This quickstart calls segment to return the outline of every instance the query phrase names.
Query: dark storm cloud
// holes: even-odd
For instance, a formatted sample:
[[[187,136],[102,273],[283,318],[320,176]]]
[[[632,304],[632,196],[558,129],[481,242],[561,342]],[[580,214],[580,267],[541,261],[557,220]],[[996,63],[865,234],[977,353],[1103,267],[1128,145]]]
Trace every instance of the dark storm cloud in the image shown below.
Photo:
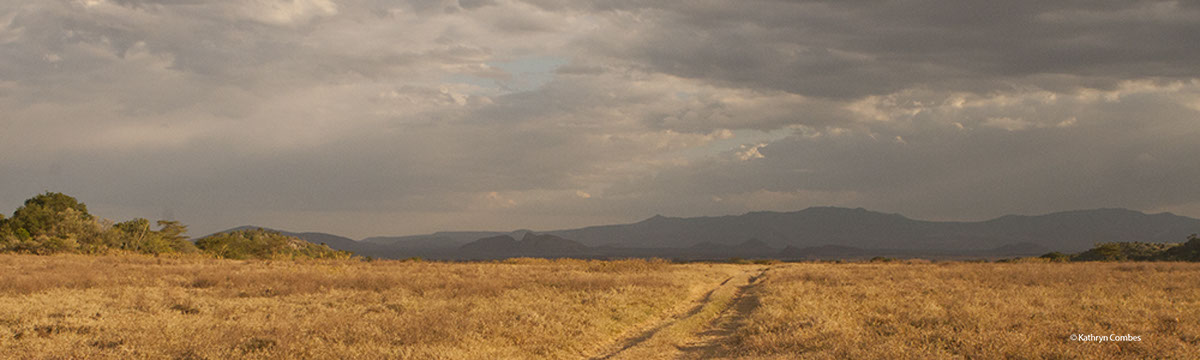
[[[669,2],[601,1],[219,1],[82,0],[0,3],[0,205],[9,210],[37,191],[54,190],[76,194],[106,217],[157,216],[166,209],[201,233],[246,223],[359,236],[470,228],[554,228],[633,220],[658,213],[686,216],[825,205],[865,206],[919,217],[968,218],[1104,206],[1176,211],[1200,217],[1195,156],[1200,122],[1199,5],[1174,1],[1002,2],[962,1],[705,1]]]
[[[611,187],[610,195],[667,193],[671,196],[701,198],[714,193],[719,198],[764,191],[786,194],[808,192],[830,194],[828,201],[849,206],[865,206],[933,218],[984,218],[1001,213],[1036,213],[1078,208],[1125,207],[1152,209],[1200,203],[1200,185],[1192,180],[1200,176],[1200,168],[1189,159],[1200,151],[1197,109],[1157,95],[1141,93],[1105,100],[1084,96],[1059,98],[1049,103],[1016,102],[1011,105],[984,105],[971,109],[935,109],[911,117],[901,126],[879,126],[868,132],[804,132],[757,148],[762,157],[748,160],[731,155],[665,170],[653,176]],[[997,116],[1020,116],[1026,113],[1041,113],[1017,122],[997,121]],[[724,206],[716,201],[700,205],[716,209]],[[1198,95],[1194,84],[1183,98]],[[793,204],[808,204],[802,196]],[[836,197],[849,195],[851,202]]]
[[[1015,1],[843,1],[823,2],[755,1],[747,2],[606,2],[588,9],[632,11],[634,15],[616,18],[627,30],[619,34],[596,34],[585,42],[600,55],[652,71],[725,82],[730,85],[783,90],[809,96],[846,98],[887,94],[904,88],[920,86],[950,90],[986,92],[1026,85],[1067,89],[1082,87],[1113,88],[1119,81],[1152,77],[1196,77],[1200,72],[1192,60],[1200,56],[1200,48],[1192,45],[1200,42],[1200,5],[1191,2],[1159,1],[1071,2]],[[1049,74],[1071,75],[1066,81],[1037,77]]]

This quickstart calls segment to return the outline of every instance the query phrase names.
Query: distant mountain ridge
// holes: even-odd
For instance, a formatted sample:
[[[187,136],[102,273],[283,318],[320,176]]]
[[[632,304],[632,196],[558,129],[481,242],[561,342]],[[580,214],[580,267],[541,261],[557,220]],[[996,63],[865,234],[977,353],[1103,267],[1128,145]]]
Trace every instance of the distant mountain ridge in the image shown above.
[[[898,214],[889,214],[865,210],[833,207],[813,207],[795,212],[752,212],[747,214],[715,217],[675,218],[658,216],[633,224],[599,226],[546,232],[594,246],[602,245],[636,247],[684,247],[703,242],[734,244],[750,238],[759,239],[774,247],[804,247],[835,245],[872,249],[893,249],[984,250],[1024,242],[1059,251],[1083,251],[1096,243],[1118,241],[1177,242],[1185,240],[1189,234],[1200,232],[1200,220],[1166,213],[1152,215],[1125,209],[1106,209],[1071,211],[1035,216],[1010,215],[981,222],[948,222],[913,220]]]
[[[431,234],[421,235],[397,236],[385,236],[369,237],[360,241],[364,242],[389,246],[396,246],[408,248],[431,248],[456,247],[481,238],[507,234],[503,232],[487,231],[452,231],[450,232],[439,232]]]
[[[970,222],[914,220],[901,215],[870,211],[861,208],[813,207],[795,212],[752,212],[740,215],[682,218],[655,216],[636,223],[598,226],[534,233],[528,229],[509,232],[489,231],[451,232],[395,237],[373,237],[358,241],[330,234],[280,232],[316,243],[325,243],[333,248],[376,257],[405,257],[416,256],[451,259],[482,256],[486,247],[465,246],[481,239],[506,236],[513,241],[493,240],[506,256],[539,256],[553,252],[520,247],[526,237],[550,235],[583,247],[568,246],[571,254],[594,257],[617,256],[649,256],[695,258],[724,257],[794,257],[864,256],[875,254],[894,254],[902,256],[949,255],[1010,256],[1035,255],[1043,251],[1076,252],[1086,250],[1097,243],[1129,241],[1156,242],[1183,242],[1189,234],[1200,233],[1200,220],[1168,213],[1150,214],[1124,209],[1077,210],[1030,216],[1008,215],[985,221]],[[560,249],[557,254],[569,253]]]
[[[463,245],[459,248],[462,256],[473,258],[498,258],[516,256],[546,256],[550,257],[569,256],[583,256],[594,255],[593,249],[574,241],[548,234],[538,234],[531,232],[525,232],[520,241],[507,234],[483,238]]]
[[[722,244],[710,242],[703,242],[690,246],[679,251],[681,255],[708,258],[720,258],[741,257],[745,258],[760,257],[765,257],[765,254],[773,254],[778,252],[778,249],[773,248],[764,242],[753,238],[737,244]]]

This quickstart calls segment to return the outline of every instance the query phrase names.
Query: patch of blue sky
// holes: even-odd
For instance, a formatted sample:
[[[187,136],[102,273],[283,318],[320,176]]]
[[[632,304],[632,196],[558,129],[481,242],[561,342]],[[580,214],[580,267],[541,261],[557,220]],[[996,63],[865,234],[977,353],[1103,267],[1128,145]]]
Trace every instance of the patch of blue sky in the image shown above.
[[[539,88],[554,79],[554,70],[567,63],[567,59],[563,57],[551,56],[536,56],[505,61],[487,62],[488,66],[502,70],[511,76],[506,79],[480,77],[467,74],[456,74],[448,76],[445,81],[449,82],[467,84],[480,88],[480,95],[497,95],[509,93],[530,91]]]

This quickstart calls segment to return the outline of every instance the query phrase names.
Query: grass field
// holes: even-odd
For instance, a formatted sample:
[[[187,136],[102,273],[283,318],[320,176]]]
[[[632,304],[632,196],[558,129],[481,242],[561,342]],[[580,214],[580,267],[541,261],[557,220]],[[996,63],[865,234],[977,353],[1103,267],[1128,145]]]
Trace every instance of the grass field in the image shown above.
[[[193,257],[0,255],[0,358],[157,358],[180,359],[274,358],[451,359],[542,358],[564,359],[731,358],[1193,358],[1200,350],[1200,264],[1156,263],[939,263],[734,265],[730,264],[674,264],[658,261],[515,260],[487,263],[458,263],[336,260],[322,261],[232,261]],[[1139,335],[1141,342],[1084,342],[1069,340],[1070,334]]]
[[[1000,358],[1085,359],[1115,357],[1192,359],[1200,357],[1200,263],[1047,263],[1001,264],[953,263],[949,264],[803,264],[774,268],[754,293],[758,305],[730,342],[730,351],[739,356],[765,358]],[[1071,334],[1139,336],[1141,341],[1085,342],[1070,340]]]

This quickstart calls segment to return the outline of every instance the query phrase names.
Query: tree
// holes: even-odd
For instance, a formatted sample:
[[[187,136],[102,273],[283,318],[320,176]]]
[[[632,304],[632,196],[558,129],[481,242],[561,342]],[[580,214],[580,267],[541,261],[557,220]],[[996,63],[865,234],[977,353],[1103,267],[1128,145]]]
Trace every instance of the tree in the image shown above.
[[[46,254],[62,252],[102,253],[114,249],[156,254],[170,252],[196,252],[196,248],[185,235],[188,227],[176,221],[157,221],[158,230],[152,230],[150,220],[140,218],[118,223],[94,217],[88,213],[86,205],[72,197],[61,193],[46,192],[29,199],[8,218],[0,217],[0,251],[13,251]]]
[[[81,220],[93,220],[92,216],[88,213],[86,205],[67,195],[60,193],[47,192],[29,199],[13,213],[12,218],[5,222],[14,232],[19,233],[22,228],[32,237],[45,234],[51,230],[53,226],[61,220],[62,214],[70,212],[70,216],[77,217]]]
[[[156,241],[156,237],[150,228],[150,221],[144,218],[136,218],[131,220],[115,224],[113,227],[120,232],[120,236],[115,246],[117,249],[146,253],[160,253],[167,249]]]
[[[156,254],[171,252],[190,252],[195,251],[195,247],[182,234],[186,232],[186,226],[176,221],[157,221],[158,226],[162,229],[153,231],[149,220],[142,218],[135,219],[113,225],[113,229],[117,232],[115,239],[109,246],[119,249],[143,253]]]
[[[61,193],[47,192],[26,200],[23,205],[14,212],[12,217],[4,220],[0,225],[0,246],[7,250],[44,254],[67,251],[78,251],[81,247],[94,248],[92,244],[98,239],[101,229],[98,223],[87,211],[86,205],[71,197]]]
[[[177,221],[158,220],[157,224],[160,228],[159,233],[166,238],[182,240],[186,240],[188,237],[181,235],[187,232],[187,226]]]
[[[187,231],[187,226],[177,221],[158,220],[157,223],[160,227],[158,234],[174,251],[181,252],[194,252],[198,250],[193,243],[189,241],[188,237],[184,235]]]

